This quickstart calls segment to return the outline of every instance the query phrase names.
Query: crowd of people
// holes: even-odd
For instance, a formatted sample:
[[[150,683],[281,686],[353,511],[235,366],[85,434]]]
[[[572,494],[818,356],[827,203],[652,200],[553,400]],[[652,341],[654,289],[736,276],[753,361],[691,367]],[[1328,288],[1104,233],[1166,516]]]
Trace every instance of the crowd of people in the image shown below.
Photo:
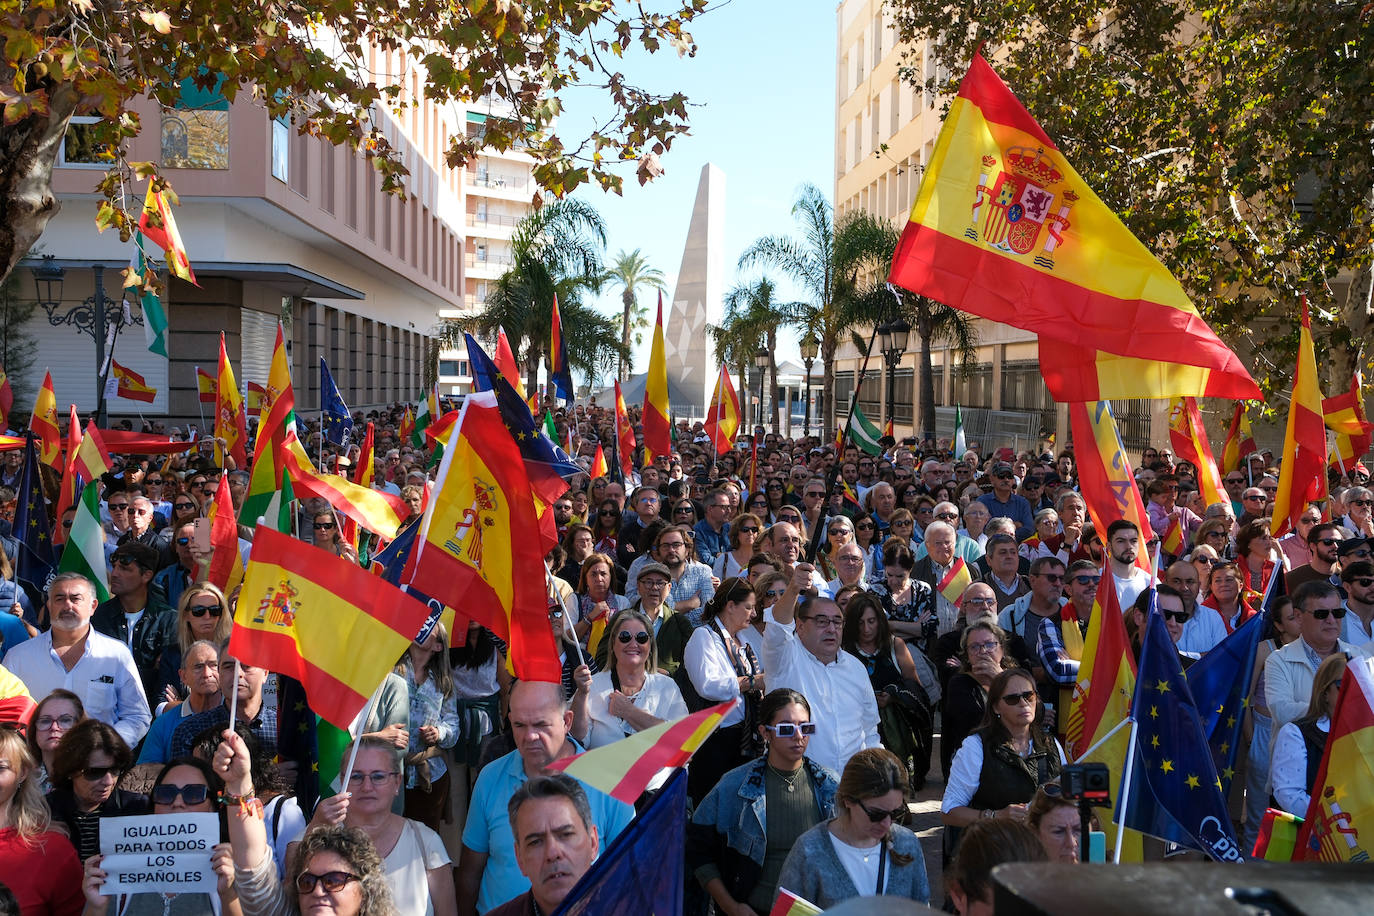
[[[1204,505],[1194,469],[1164,449],[1145,449],[1135,475],[1156,537],[1177,521],[1185,543],[1150,576],[1136,561],[1157,551],[1128,520],[1096,531],[1076,483],[1073,452],[953,454],[931,442],[884,440],[879,454],[768,433],[717,456],[699,425],[679,424],[672,454],[631,457],[627,474],[577,475],[551,509],[561,543],[547,554],[550,630],[564,669],[560,683],[512,681],[504,642],[456,608],[459,634],[437,625],[398,657],[369,719],[357,724],[332,789],[317,749],[297,741],[287,680],[228,653],[236,597],[205,581],[212,557],[195,534],[222,481],[237,508],[248,488],[246,469],[221,469],[195,451],[153,457],[121,454],[98,486],[109,598],[85,574],[57,573],[41,592],[15,577],[20,532],[11,531],[19,469],[13,450],[0,461],[1,693],[33,699],[21,721],[0,730],[0,913],[549,914],[634,816],[636,809],[549,767],[554,762],[728,700],[740,700],[688,764],[687,912],[763,915],[782,887],[823,907],[881,893],[974,913],[991,904],[990,869],[1000,861],[1078,861],[1078,807],[1060,791],[1063,725],[1099,588],[1112,588],[1137,652],[1150,609],[1157,607],[1186,667],[1261,610],[1260,597],[1277,580],[1248,698],[1245,753],[1232,809],[1248,850],[1267,807],[1305,814],[1345,664],[1374,650],[1374,500],[1363,463],[1335,473],[1329,501],[1306,508],[1295,531],[1273,538],[1277,472],[1264,452],[1224,476],[1227,501]],[[105,895],[100,825],[104,817],[217,813],[224,838],[209,854],[213,893]],[[401,434],[402,407],[356,417],[375,424],[375,486],[404,501],[416,525],[435,486],[431,451]],[[294,536],[365,567],[384,545],[369,533],[349,540],[333,505],[312,497],[296,506]],[[921,842],[907,825],[916,792],[940,785],[944,886],[932,887]],[[554,417],[582,463],[615,433],[612,412],[582,405]],[[306,445],[344,474],[367,456],[328,444],[304,421]],[[241,527],[245,557],[254,529]]]

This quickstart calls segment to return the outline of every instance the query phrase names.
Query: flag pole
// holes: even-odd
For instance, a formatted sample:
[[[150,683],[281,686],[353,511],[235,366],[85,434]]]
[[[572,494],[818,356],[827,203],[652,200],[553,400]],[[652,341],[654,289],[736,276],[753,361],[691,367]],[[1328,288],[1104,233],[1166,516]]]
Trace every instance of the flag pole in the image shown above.
[[[230,713],[228,725],[228,730],[233,731],[235,726],[237,707],[237,686],[241,671],[241,666],[240,662],[236,657],[234,665],[234,678],[232,686],[231,703]]]
[[[1080,756],[1073,762],[1076,764],[1081,764],[1093,753],[1115,736],[1119,730],[1130,724],[1133,724],[1133,720],[1128,716],[1111,729],[1108,733],[1090,747]]]
[[[373,692],[359,722],[359,733],[352,741],[352,747],[346,769],[342,777],[342,792],[347,792],[361,743],[361,737],[366,732],[367,724],[378,702],[382,689],[386,682],[385,677]]]
[[[569,623],[566,608],[558,596],[554,587],[552,573],[546,566],[546,589],[550,608],[557,606],[563,610],[563,632],[565,639],[569,631]],[[586,664],[579,640],[574,630],[571,641],[575,648],[578,659],[579,667]]]
[[[1127,719],[1131,724],[1126,761],[1121,783],[1121,792],[1118,802],[1117,832],[1113,857],[1114,864],[1120,864],[1124,839],[1126,814],[1129,797],[1129,791],[1133,774],[1136,745],[1138,734],[1138,725],[1133,716]]]

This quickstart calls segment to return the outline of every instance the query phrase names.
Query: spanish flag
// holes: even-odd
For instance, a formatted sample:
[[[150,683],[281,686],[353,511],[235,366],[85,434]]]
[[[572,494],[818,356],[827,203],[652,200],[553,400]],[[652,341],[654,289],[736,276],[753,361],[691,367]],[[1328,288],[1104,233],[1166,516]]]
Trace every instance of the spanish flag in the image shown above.
[[[13,406],[14,397],[13,390],[6,371],[0,365],[0,432],[6,428]]]
[[[212,552],[208,567],[203,573],[205,579],[228,595],[243,582],[245,572],[238,541],[238,529],[229,488],[228,475],[222,475],[213,500],[207,512],[207,517],[211,523],[211,539]]]
[[[100,431],[93,421],[88,421],[84,437],[78,432],[79,441],[72,465],[74,471],[87,483],[94,482],[111,469],[112,464],[108,450]],[[74,425],[76,421],[75,408],[73,404],[71,421]],[[69,447],[71,439],[69,434]]]
[[[772,908],[769,912],[769,916],[819,916],[823,911],[819,907],[785,888],[779,887],[778,895]]]
[[[955,308],[1040,334],[1041,367],[1055,401],[1082,402],[1111,398],[1161,398],[1182,395],[1260,399],[1259,390],[1236,356],[1205,324],[1177,281],[1096,196],[981,55],[975,55],[945,121],[893,262],[890,281]]]
[[[1109,525],[1120,518],[1134,522],[1140,532],[1140,545],[1135,563],[1145,572],[1153,574],[1146,544],[1153,536],[1144,505],[1131,473],[1131,466],[1116,428],[1108,401],[1099,401],[1094,404],[1072,403],[1069,408],[1081,494],[1097,532],[1105,539]]]
[[[1222,473],[1226,474],[1238,469],[1246,456],[1257,451],[1257,445],[1253,437],[1244,402],[1237,400],[1223,449],[1222,464]]]
[[[1374,426],[1368,422],[1363,407],[1361,374],[1357,370],[1352,377],[1351,388],[1346,392],[1323,400],[1324,421],[1327,427],[1336,432],[1335,445],[1331,457],[1331,465],[1347,468],[1370,450]]]
[[[427,620],[428,608],[380,578],[335,555],[264,527],[258,527],[235,617],[228,652],[243,662],[293,677],[304,685],[312,709],[330,724],[346,730]]]
[[[602,445],[598,443],[590,466],[589,473],[592,479],[605,476],[608,470],[608,467]]]
[[[1206,505],[1223,504],[1229,503],[1229,497],[1223,487],[1195,397],[1177,397],[1172,400],[1169,421],[1170,438],[1176,455],[1191,462],[1198,469],[1198,483]]]
[[[621,391],[620,383],[617,379],[614,384],[615,392],[615,417],[617,461],[626,481],[631,479],[633,473],[634,455],[636,447],[636,437],[629,419],[627,407]]]
[[[370,420],[366,427],[366,433],[358,456],[353,482],[361,486],[372,487],[375,479],[375,447],[374,443],[375,435],[374,425]]]
[[[522,679],[561,682],[561,668],[549,623],[544,554],[550,546],[542,536],[535,499],[522,454],[504,424],[494,392],[482,392],[466,396],[457,425],[445,446],[435,490],[423,517],[419,540],[401,580],[450,607],[462,609],[508,644],[514,673]]]
[[[245,412],[248,417],[261,417],[268,400],[267,389],[262,385],[249,381],[247,385],[247,392],[245,400]]]
[[[176,276],[195,284],[196,280],[178,230],[168,198],[171,190],[154,191],[156,180],[150,180],[138,226],[145,238],[164,250],[169,270]]]
[[[1365,848],[1374,832],[1374,750],[1374,666],[1368,658],[1358,657],[1348,664],[1330,720],[1330,729],[1304,821],[1298,835],[1293,861],[1370,862],[1371,849]]]
[[[413,406],[406,404],[403,411],[398,430],[399,437],[404,441],[410,439],[413,435],[415,431],[415,420]]]
[[[214,433],[215,437],[223,440],[226,454],[234,459],[237,469],[247,468],[246,444],[247,438],[244,406],[226,350],[224,335],[221,331],[217,379],[217,394]]]
[[[63,462],[63,473],[59,488],[57,504],[53,516],[59,522],[66,510],[75,504],[78,494],[78,472],[77,468],[78,454],[83,438],[75,405],[69,405],[69,421],[67,430],[65,454]],[[53,544],[62,544],[67,540],[69,531],[60,524],[53,527]],[[105,465],[109,468],[108,456]]]
[[[1274,536],[1278,536],[1295,527],[1298,518],[1309,503],[1324,499],[1327,494],[1326,468],[1327,464],[1325,427],[1323,416],[1323,398],[1319,383],[1307,304],[1305,296],[1301,303],[1301,324],[1299,332],[1299,348],[1280,467],[1280,478],[1271,516]]]
[[[410,514],[407,505],[397,496],[352,482],[341,476],[317,471],[295,434],[291,432],[286,435],[280,455],[286,473],[289,477],[295,490],[301,493],[324,499],[340,513],[387,539],[394,538],[401,523]]]
[[[724,454],[732,448],[740,423],[741,414],[739,401],[726,366],[722,363],[705,424],[705,432],[715,447],[717,455]]]
[[[1184,539],[1180,519],[1175,516],[1171,521],[1161,541],[1161,547],[1164,553],[1175,558],[1180,557],[1184,549]]]
[[[964,591],[972,581],[972,576],[963,557],[955,557],[954,562],[950,570],[937,584],[936,588],[945,598],[957,606],[961,599]]]
[[[149,386],[143,376],[111,359],[111,372],[117,384],[116,393],[117,397],[151,403],[156,399],[157,390]]]
[[[216,386],[216,381],[214,376],[197,366],[196,370],[198,393],[198,399],[200,403],[215,403],[217,399]]]
[[[61,456],[62,444],[56,409],[56,400],[50,372],[45,372],[44,381],[37,394],[29,426],[30,430],[38,437],[38,456],[41,463],[58,469]]]
[[[652,340],[650,361],[645,383],[642,422],[647,462],[657,455],[669,455],[672,448],[669,417],[670,409],[667,381],[665,340],[664,335],[662,294],[660,291],[656,323]]]

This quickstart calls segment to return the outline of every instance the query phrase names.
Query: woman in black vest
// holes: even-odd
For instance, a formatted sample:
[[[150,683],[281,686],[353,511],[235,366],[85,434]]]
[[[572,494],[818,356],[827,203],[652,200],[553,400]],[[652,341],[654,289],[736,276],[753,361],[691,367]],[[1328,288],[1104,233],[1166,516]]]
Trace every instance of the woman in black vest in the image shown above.
[[[988,688],[987,704],[982,726],[966,738],[955,755],[942,804],[942,818],[945,825],[963,828],[982,818],[1025,820],[1027,807],[1038,787],[1056,778],[1065,759],[1057,741],[1042,728],[1043,710],[1032,674],[1018,667],[998,674]]]
[[[1331,727],[1330,716],[1334,710],[1341,683],[1347,666],[1347,658],[1342,652],[1324,659],[1314,677],[1313,689],[1307,714],[1282,726],[1275,739],[1271,767],[1271,783],[1275,806],[1299,817],[1306,817],[1310,799]]]

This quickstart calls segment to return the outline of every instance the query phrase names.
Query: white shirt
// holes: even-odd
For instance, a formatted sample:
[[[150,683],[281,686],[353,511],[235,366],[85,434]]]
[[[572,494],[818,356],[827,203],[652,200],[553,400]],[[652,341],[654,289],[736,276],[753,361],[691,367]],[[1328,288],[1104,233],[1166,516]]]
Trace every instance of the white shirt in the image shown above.
[[[609,696],[614,690],[609,670],[593,674],[588,697],[589,732],[585,746],[589,749],[608,745],[638,731],[633,726],[610,713],[608,706]],[[655,673],[648,673],[642,690],[631,699],[637,708],[659,719],[670,721],[686,716],[689,711],[675,682],[668,676]]]
[[[860,750],[879,746],[877,704],[871,683],[863,664],[843,650],[839,652],[835,662],[824,664],[804,647],[794,632],[795,624],[784,625],[770,620],[765,629],[763,666],[768,673],[768,690],[784,687],[796,690],[808,699],[817,729],[809,744],[807,757],[837,773],[842,773],[848,759]]]
[[[1305,817],[1309,806],[1311,786],[1306,784],[1307,762],[1307,752],[1306,743],[1297,725],[1290,721],[1284,724],[1279,730],[1274,741],[1270,772],[1273,794],[1280,808],[1299,817]],[[1315,724],[1320,731],[1330,733],[1330,719],[1323,715]]]
[[[696,627],[684,650],[683,664],[694,687],[703,699],[719,702],[723,702],[740,696],[738,675],[717,630],[718,623],[714,621]],[[719,723],[722,728],[742,722],[744,714],[742,704],[737,706]]]
[[[1228,635],[1220,613],[1214,609],[1200,604],[1195,604],[1192,616],[1184,623],[1181,635],[1177,645],[1179,651],[1204,654],[1212,649]]]
[[[1348,612],[1343,621],[1343,630],[1341,639],[1354,645],[1361,646],[1374,639],[1374,632],[1366,628],[1362,620],[1350,609],[1348,601],[1344,603]]]
[[[838,838],[827,829],[827,835],[837,858],[845,870],[861,897],[876,895],[881,856],[891,854],[880,844],[865,848],[851,846]],[[886,869],[884,891],[890,882],[893,866]]]
[[[21,679],[34,697],[43,698],[57,688],[70,690],[81,699],[87,715],[113,726],[131,748],[135,747],[146,733],[151,723],[151,714],[139,675],[128,647],[117,640],[100,634],[92,628],[88,632],[87,641],[82,656],[69,672],[53,648],[51,631],[45,632],[10,649],[5,656],[3,665]]]
[[[968,806],[978,790],[983,762],[983,744],[981,736],[975,733],[968,735],[954,756],[941,807],[942,813],[948,813],[958,807]],[[1056,739],[1051,738],[1062,765],[1068,764],[1063,751]]]
[[[1120,607],[1123,613],[1130,609],[1138,595],[1152,584],[1152,577],[1138,567],[1133,567],[1130,577],[1122,578],[1112,574]]]
[[[829,597],[833,599],[842,587],[844,587],[844,583],[838,578],[830,580],[820,592],[820,594]],[[863,591],[869,591],[869,584],[862,575],[853,585]]]

